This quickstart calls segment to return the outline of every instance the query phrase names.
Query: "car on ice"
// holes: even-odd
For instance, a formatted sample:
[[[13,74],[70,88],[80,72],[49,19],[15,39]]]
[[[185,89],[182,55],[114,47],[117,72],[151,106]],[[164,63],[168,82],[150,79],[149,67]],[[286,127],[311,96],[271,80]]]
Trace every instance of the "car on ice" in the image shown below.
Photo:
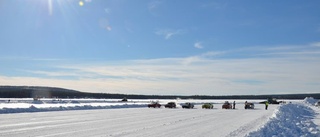
[[[222,105],[222,109],[232,109],[232,104],[227,101],[224,101],[226,102]]]
[[[188,108],[189,109],[194,108],[194,104],[190,103],[185,103],[181,105],[183,109],[184,108]]]
[[[174,102],[168,102],[165,106],[165,108],[176,108],[176,103]]]
[[[283,101],[277,101],[277,99],[275,98],[268,98],[267,101],[263,101],[258,103],[261,104],[265,104],[267,102],[270,104],[277,104],[286,103]]]
[[[209,103],[206,103],[202,105],[202,109],[213,109],[213,104]]]
[[[245,107],[243,108],[248,109],[254,109],[254,104],[252,103],[245,103]]]
[[[320,101],[319,101],[315,103],[315,106],[320,107]]]
[[[156,108],[160,108],[161,106],[162,105],[157,102],[153,102],[150,104],[148,104],[148,108],[152,108],[150,107]]]

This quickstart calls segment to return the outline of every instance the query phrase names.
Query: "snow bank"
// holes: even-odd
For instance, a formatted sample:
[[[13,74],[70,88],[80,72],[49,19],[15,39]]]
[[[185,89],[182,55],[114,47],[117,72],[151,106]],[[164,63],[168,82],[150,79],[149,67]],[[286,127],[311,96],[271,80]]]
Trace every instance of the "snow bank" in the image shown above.
[[[315,105],[317,104],[318,100],[317,100],[312,97],[306,97],[304,100],[304,102],[308,104]]]
[[[30,107],[23,107],[25,108],[18,107],[10,108],[4,107],[1,109],[0,110],[0,114],[7,113],[16,113],[33,112],[37,112],[56,111],[75,110],[79,110],[98,109],[107,109],[126,108],[131,108],[146,107],[146,105],[145,104],[133,103],[125,103],[119,104],[121,103],[115,104],[101,104],[97,105],[93,103],[89,104],[81,104],[71,105],[65,104],[67,105],[59,104],[60,105],[52,104],[47,104],[44,106],[43,104],[36,102],[38,103],[33,103],[28,106]],[[21,106],[23,105],[18,105]]]
[[[44,101],[36,100],[31,102],[33,103],[31,104],[45,104],[45,102]]]
[[[68,103],[79,104],[81,103],[78,101],[73,100]]]
[[[320,137],[320,132],[318,128],[317,130],[317,125],[312,122],[312,119],[316,114],[311,108],[303,104],[297,104],[299,103],[295,104],[286,104],[279,106],[279,107],[274,113],[273,117],[269,119],[269,121],[262,127],[256,131],[252,132],[247,135],[249,137],[275,137],[279,136],[288,137]]]

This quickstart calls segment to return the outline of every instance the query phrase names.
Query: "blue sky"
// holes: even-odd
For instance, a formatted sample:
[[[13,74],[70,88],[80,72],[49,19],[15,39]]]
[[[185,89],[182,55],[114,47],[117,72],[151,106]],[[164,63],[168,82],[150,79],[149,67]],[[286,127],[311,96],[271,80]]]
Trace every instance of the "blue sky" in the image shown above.
[[[237,95],[297,93],[319,93],[320,85],[320,1],[314,0],[305,1],[295,0],[270,1],[256,0],[232,1],[218,0],[72,0],[0,0],[0,85],[11,85],[49,86],[66,88],[89,92],[108,93],[143,94],[177,95]]]

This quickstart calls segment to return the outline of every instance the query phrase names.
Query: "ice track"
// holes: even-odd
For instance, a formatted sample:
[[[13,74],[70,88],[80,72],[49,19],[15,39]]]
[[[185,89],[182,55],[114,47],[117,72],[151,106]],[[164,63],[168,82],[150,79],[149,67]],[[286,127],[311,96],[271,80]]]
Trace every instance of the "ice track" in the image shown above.
[[[214,110],[201,109],[198,105],[196,109],[183,109],[179,108],[175,109],[168,109],[162,108],[158,109],[140,108],[114,109],[81,110],[73,111],[58,111],[35,113],[24,113],[2,114],[0,118],[1,123],[0,128],[0,136],[19,136],[23,137],[27,136],[38,137],[54,137],[63,136],[86,137],[90,136],[103,137],[144,137],[157,136],[161,137],[165,136],[186,137],[191,137],[200,136],[207,137],[240,136],[244,136],[250,132],[257,130],[261,126],[272,116],[274,109],[279,105],[270,105],[268,110],[264,110],[264,105],[256,105],[256,110],[245,110],[239,105],[237,110],[222,110],[220,105],[216,105]]]

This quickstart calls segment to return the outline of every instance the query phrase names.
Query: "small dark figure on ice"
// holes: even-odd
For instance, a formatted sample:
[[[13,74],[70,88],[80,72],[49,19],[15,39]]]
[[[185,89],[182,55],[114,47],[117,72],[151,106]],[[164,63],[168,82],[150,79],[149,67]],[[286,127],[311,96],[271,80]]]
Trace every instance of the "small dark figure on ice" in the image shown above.
[[[265,110],[269,109],[268,108],[268,104],[269,106],[268,100],[265,104]]]
[[[233,109],[235,109],[235,106],[236,104],[234,100],[233,105]]]

